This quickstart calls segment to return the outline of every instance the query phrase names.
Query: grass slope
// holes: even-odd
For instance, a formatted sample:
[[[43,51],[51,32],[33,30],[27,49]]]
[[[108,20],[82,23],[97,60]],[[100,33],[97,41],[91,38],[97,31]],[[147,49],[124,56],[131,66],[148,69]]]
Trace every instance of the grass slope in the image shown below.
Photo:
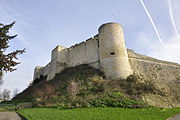
[[[18,112],[29,120],[165,120],[170,117],[178,113],[180,113],[180,108],[176,108],[162,109],[158,108],[142,109],[138,109],[118,108],[87,108],[67,109],[47,108],[33,108],[31,109],[25,109],[18,111]]]

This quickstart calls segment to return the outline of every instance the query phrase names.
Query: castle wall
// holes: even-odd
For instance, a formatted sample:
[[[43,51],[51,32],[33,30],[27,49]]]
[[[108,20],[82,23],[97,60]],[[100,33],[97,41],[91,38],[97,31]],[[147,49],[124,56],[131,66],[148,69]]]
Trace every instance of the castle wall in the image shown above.
[[[80,43],[80,45],[79,45],[61,50],[62,51],[56,52],[58,53],[58,57],[54,57],[54,59],[48,64],[45,67],[39,66],[36,67],[34,73],[34,78],[32,79],[39,78],[41,75],[46,76],[47,74],[47,80],[48,80],[52,79],[55,75],[57,73],[61,72],[64,68],[69,67],[75,66],[81,64],[88,64],[93,67],[97,69],[100,69],[99,57],[98,52],[98,42],[97,38],[93,38],[89,39],[85,42]],[[158,80],[161,81],[166,81],[164,82],[172,81],[178,79],[180,79],[180,65],[176,63],[169,62],[156,59],[146,56],[135,53],[134,52],[133,50],[128,49],[127,51],[130,64],[133,71],[134,72],[138,73],[153,79],[156,81]],[[77,51],[79,51],[78,50],[83,51],[80,55]],[[95,49],[90,49],[93,48]]]
[[[153,81],[153,78],[156,82],[158,80],[166,82],[172,81],[178,79],[180,79],[180,65],[176,63],[164,61],[160,60],[150,57],[143,55],[138,54],[133,52],[133,51],[128,50],[128,55],[131,66],[134,72],[139,73],[144,75],[142,76],[147,76],[147,78],[151,78]],[[149,74],[150,73],[152,74]]]
[[[151,57],[139,54],[136,53],[132,50],[128,49],[128,56],[129,60],[138,61],[151,63],[167,66],[180,67],[180,65],[177,63],[170,62],[156,59]]]
[[[128,53],[129,57],[129,59],[131,66],[133,70],[133,72],[140,74],[144,76],[153,81],[155,81],[161,83],[166,83],[175,81],[179,79],[180,79],[180,65],[176,63],[169,62],[160,60],[150,57],[134,53],[129,51]],[[163,84],[159,85],[160,86]]]
[[[98,44],[99,44],[97,39],[96,38],[92,38],[94,39],[88,40],[86,42],[86,62],[89,63],[93,64],[94,63],[98,62],[99,58],[99,50],[98,46],[99,48]],[[100,66],[96,66],[97,68]]]
[[[51,53],[51,61],[56,60],[54,59],[59,59],[57,58],[61,56],[60,55],[59,53],[63,54],[62,53],[61,51],[62,51],[67,48],[63,47],[65,46],[61,46],[59,45],[53,49]],[[63,56],[60,58],[64,58],[64,56]]]
[[[66,62],[66,48],[62,46],[57,46],[56,48],[52,50],[51,55],[51,62],[50,62],[45,66],[44,67],[40,66],[36,67],[34,71],[34,75],[33,79],[39,78],[41,76],[47,76],[47,80],[49,80],[53,78],[57,72],[58,72],[62,71],[65,67],[63,63]],[[60,61],[62,62],[59,62]]]
[[[71,50],[68,50],[67,57],[68,55],[67,59],[69,60],[68,63],[69,61],[68,65],[70,66],[74,66],[78,65],[83,64],[87,61],[85,61],[86,54],[85,49],[86,51],[86,47],[84,43],[82,43],[75,46],[73,46],[69,49]]]
[[[98,55],[99,57],[98,52],[98,42],[95,38],[91,38],[86,41],[71,47],[67,49],[66,60],[67,58],[67,63],[69,67],[76,66],[82,64],[92,64],[96,62],[98,62]],[[97,67],[99,66],[94,66]]]
[[[43,76],[43,67],[41,66],[36,66],[34,70],[34,74],[33,79],[34,81],[37,77],[38,79],[42,74]]]
[[[142,59],[129,58],[130,63],[133,70],[133,72],[140,74],[153,81],[162,83],[174,82],[176,80],[180,79],[180,65],[176,65],[168,63],[167,64],[162,61],[163,62],[156,62],[148,60]]]
[[[55,74],[60,72],[67,67],[71,67],[76,66],[82,64],[88,64],[93,67],[97,69],[99,69],[99,54],[98,41],[96,36],[85,41],[70,47],[71,48],[66,48],[62,46],[58,46],[52,51],[51,62],[44,67],[39,67],[35,69],[34,78],[34,79],[39,78],[41,75],[46,76],[47,74],[47,80],[48,80],[52,79],[55,75]]]
[[[148,74],[150,69],[153,75],[158,74],[158,79],[163,81],[166,77],[163,77],[168,75],[170,81],[174,80],[175,79],[174,75],[177,79],[177,77],[180,73],[175,71],[180,71],[179,69],[179,65],[175,63],[168,62],[159,60],[153,58],[138,54],[134,53],[133,50],[126,50],[125,44],[124,41],[123,31],[120,25],[115,23],[109,23],[102,25],[99,29],[99,34],[85,41],[70,47],[71,48],[66,48],[62,46],[58,46],[52,51],[51,62],[44,67],[37,67],[35,68],[34,79],[39,78],[41,75],[46,76],[47,74],[47,80],[48,80],[52,79],[55,75],[57,73],[61,72],[64,68],[76,66],[82,64],[88,64],[93,67],[99,69],[101,69],[105,73],[108,78],[122,78],[124,79],[128,76],[134,72],[144,74],[144,76],[152,77]],[[157,73],[153,73],[157,68]],[[166,73],[165,70],[170,72]],[[176,72],[178,74],[175,75]]]
[[[146,56],[134,53],[132,51],[128,51],[129,58],[130,64],[132,69],[135,74],[138,74],[147,82],[155,84],[155,85],[157,89],[162,91],[165,95],[164,97],[160,97],[159,95],[155,95],[149,94],[151,95],[145,94],[147,95],[142,96],[143,101],[155,106],[162,106],[169,107],[176,106],[180,106],[180,102],[179,104],[180,98],[180,93],[179,95],[180,89],[180,66],[179,64],[165,61],[163,61]]]
[[[89,39],[84,42],[75,45],[70,47],[71,48],[66,48],[62,46],[57,46],[52,52],[51,62],[40,71],[43,76],[47,75],[47,80],[49,80],[54,77],[56,73],[61,72],[64,68],[69,67],[71,67],[83,64],[88,64],[93,67],[99,69],[101,69],[105,74],[107,78],[117,79],[118,78],[122,78],[124,79],[132,73],[128,59],[127,50],[126,50],[124,38],[123,31],[120,25],[116,23],[110,23],[102,25],[99,29],[99,34],[94,37]],[[35,73],[35,76],[40,76]]]
[[[34,78],[32,79],[40,78],[40,76],[47,76],[47,80],[49,80],[53,78],[55,76],[57,63],[56,60],[54,60],[49,63],[44,67],[40,66],[41,67],[36,67],[34,73]]]
[[[57,57],[58,55],[57,60],[58,62],[63,63],[67,63],[67,59],[68,61],[67,56],[67,50],[69,49],[65,48],[67,49],[64,49],[60,51],[57,52]]]

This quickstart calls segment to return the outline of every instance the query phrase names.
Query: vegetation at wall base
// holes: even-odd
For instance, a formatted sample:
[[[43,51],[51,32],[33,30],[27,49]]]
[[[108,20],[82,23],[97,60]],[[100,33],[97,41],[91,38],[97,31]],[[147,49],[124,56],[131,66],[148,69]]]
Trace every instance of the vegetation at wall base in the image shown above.
[[[36,100],[33,98],[24,98],[20,99],[14,99],[10,101],[2,101],[0,104],[0,105],[3,104],[17,104],[21,103],[34,102]]]

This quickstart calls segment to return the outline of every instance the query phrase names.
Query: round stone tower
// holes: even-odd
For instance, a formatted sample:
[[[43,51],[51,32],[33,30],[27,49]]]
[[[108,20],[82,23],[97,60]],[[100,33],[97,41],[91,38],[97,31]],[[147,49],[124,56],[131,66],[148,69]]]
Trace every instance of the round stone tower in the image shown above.
[[[127,49],[126,49],[124,37],[122,27],[117,23],[108,23],[100,26],[99,30],[98,28],[99,34],[99,53],[100,65],[100,69],[104,71],[107,78],[116,79],[120,78],[122,79],[126,79],[129,75],[133,73],[128,59]]]

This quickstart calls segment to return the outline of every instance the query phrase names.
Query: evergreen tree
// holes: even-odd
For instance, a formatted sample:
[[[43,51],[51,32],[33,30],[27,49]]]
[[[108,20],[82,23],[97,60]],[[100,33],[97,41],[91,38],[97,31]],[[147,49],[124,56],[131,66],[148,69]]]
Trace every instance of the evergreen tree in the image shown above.
[[[21,50],[16,50],[12,52],[8,53],[6,53],[6,49],[10,47],[9,42],[9,41],[17,36],[18,35],[12,35],[14,36],[9,35],[9,31],[15,23],[15,22],[12,23],[8,25],[5,25],[0,23],[0,75],[2,78],[3,71],[7,72],[11,72],[17,69],[13,67],[17,66],[16,65],[20,63],[20,62],[15,61],[18,59],[17,56],[17,55],[21,54],[25,52],[25,49]]]

